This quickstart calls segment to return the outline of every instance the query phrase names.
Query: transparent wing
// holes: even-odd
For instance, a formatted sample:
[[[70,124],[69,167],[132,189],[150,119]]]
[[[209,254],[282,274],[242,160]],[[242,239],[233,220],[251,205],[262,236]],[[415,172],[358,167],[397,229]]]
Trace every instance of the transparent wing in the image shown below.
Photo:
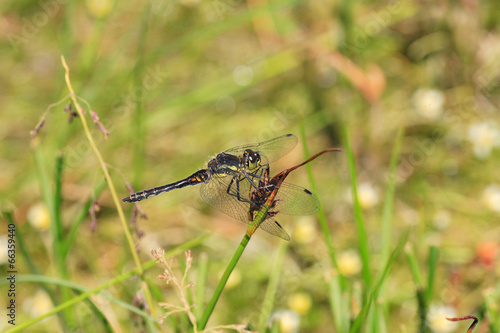
[[[249,202],[244,201],[249,199],[250,184],[246,180],[238,182],[234,181],[232,175],[223,174],[221,175],[213,175],[209,182],[203,183],[200,190],[201,198],[211,206],[243,222],[248,223],[248,213],[250,206]]]
[[[270,217],[264,221],[260,224],[259,228],[273,235],[288,241],[290,240],[290,236],[288,234],[274,218]]]
[[[200,191],[202,199],[211,206],[238,220],[248,224],[249,222],[249,217],[248,213],[250,206],[248,199],[250,195],[250,183],[246,178],[238,181],[231,175],[212,175],[210,181],[202,184]],[[269,217],[258,227],[273,235],[281,238],[285,240],[291,240],[288,234],[273,217]]]
[[[305,188],[285,182],[281,186],[275,198],[276,204],[271,211],[292,215],[311,215],[316,213],[320,207],[319,201],[315,195]]]
[[[291,134],[287,134],[273,139],[256,144],[251,144],[239,146],[226,150],[225,152],[230,154],[237,155],[241,155],[246,149],[250,149],[259,153],[264,164],[273,162],[285,155],[293,149],[296,145],[298,140],[295,135]]]

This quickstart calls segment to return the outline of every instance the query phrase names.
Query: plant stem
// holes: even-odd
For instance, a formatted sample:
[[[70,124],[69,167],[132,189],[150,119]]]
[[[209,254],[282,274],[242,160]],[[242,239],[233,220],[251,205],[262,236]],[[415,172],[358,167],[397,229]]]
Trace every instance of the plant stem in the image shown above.
[[[130,249],[136,266],[140,275],[142,276],[143,272],[128,226],[113,183],[110,176],[107,166],[91,135],[85,118],[83,114],[82,109],[76,99],[76,95],[72,87],[69,76],[69,69],[66,63],[64,56],[61,56],[61,60],[64,68],[65,68],[65,80],[70,93],[71,99],[82,123],[83,128],[89,142],[93,150],[96,155],[110,189],[113,201],[115,205]]]
[[[370,260],[368,244],[367,234],[365,229],[361,206],[359,202],[357,191],[357,181],[356,170],[353,152],[351,147],[349,135],[349,130],[345,127],[344,134],[345,144],[351,178],[352,194],[356,226],[359,239],[359,248],[362,260],[362,274],[364,282],[367,288],[370,288],[372,277],[370,269]]]
[[[198,329],[202,330],[205,328],[208,321],[229,277],[235,267],[247,245],[251,237],[252,236],[246,233],[234,255],[222,276],[211,299],[208,304],[198,324]]]

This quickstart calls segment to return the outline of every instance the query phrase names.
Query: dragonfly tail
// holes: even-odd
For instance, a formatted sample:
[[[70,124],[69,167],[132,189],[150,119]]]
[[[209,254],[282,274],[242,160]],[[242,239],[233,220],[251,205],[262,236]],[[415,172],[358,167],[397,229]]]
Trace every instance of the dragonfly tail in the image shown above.
[[[209,175],[206,169],[204,169],[196,172],[190,176],[182,180],[176,182],[153,188],[137,192],[121,200],[124,202],[135,202],[150,198],[150,197],[158,195],[162,193],[192,185],[196,185],[208,180]]]

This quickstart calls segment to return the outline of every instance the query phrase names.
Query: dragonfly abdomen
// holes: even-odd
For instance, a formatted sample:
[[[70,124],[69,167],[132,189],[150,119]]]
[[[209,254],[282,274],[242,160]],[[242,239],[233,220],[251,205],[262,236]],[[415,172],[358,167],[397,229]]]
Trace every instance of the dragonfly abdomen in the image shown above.
[[[184,179],[177,182],[145,190],[137,192],[133,194],[128,197],[123,199],[123,202],[135,202],[150,198],[150,197],[158,195],[162,193],[192,185],[196,185],[204,182],[208,180],[210,176],[206,169],[204,169],[196,172],[190,176]]]

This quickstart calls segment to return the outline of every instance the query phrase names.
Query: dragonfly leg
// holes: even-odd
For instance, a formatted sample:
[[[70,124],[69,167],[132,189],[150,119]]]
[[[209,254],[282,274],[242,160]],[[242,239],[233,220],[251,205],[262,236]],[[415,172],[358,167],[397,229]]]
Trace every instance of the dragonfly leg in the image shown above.
[[[243,198],[240,194],[240,188],[239,184],[240,181],[237,176],[234,176],[231,180],[226,190],[226,193],[229,195],[236,197],[238,201],[245,202],[250,202],[250,200]],[[234,193],[230,193],[232,192],[231,190],[234,185],[232,184],[236,183],[236,194]]]

